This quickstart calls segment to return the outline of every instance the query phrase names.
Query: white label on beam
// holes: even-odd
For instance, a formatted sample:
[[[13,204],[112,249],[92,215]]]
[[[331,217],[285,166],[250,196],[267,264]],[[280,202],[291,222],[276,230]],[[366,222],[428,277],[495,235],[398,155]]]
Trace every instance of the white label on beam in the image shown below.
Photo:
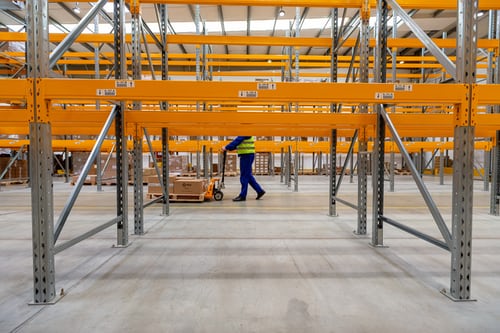
[[[239,97],[242,98],[257,98],[258,96],[258,92],[256,91],[239,91],[238,94]]]
[[[132,80],[116,80],[115,83],[115,87],[118,88],[131,88],[135,87],[135,82]]]
[[[413,85],[411,84],[394,84],[394,91],[402,91],[411,92],[412,90]]]
[[[382,100],[394,99],[394,93],[390,92],[382,92],[380,93],[375,93],[375,99]]]
[[[97,89],[97,93],[96,91],[97,96],[116,96],[116,89]]]
[[[257,89],[260,90],[276,90],[276,83],[258,83],[257,85]]]

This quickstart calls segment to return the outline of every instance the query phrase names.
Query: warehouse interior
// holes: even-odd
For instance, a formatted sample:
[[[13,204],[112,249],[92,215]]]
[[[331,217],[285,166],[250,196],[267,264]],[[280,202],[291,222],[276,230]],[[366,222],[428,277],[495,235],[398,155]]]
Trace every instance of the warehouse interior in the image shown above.
[[[0,332],[124,331],[209,332],[345,332],[497,331],[500,324],[500,87],[500,4],[495,0],[449,0],[432,3],[413,0],[204,0],[147,0],[79,2],[60,0],[0,1],[0,266]],[[238,134],[256,137],[253,173],[267,194],[259,201],[251,191],[245,202],[232,202],[240,187],[238,155],[221,151]]]

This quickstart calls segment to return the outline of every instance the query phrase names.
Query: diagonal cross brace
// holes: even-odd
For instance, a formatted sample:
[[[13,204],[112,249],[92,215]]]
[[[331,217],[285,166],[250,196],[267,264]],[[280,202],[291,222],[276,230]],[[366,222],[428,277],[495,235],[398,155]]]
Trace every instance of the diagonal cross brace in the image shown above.
[[[424,45],[438,61],[455,80],[457,79],[456,66],[448,57],[432,40],[418,25],[399,5],[395,0],[386,0],[391,7],[394,12],[398,15]]]

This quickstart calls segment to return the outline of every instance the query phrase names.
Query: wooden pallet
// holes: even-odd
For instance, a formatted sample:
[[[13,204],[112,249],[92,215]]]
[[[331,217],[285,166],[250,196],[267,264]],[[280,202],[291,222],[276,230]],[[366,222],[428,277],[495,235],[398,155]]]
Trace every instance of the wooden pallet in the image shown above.
[[[172,202],[203,202],[205,199],[205,193],[201,193],[203,194],[169,194],[169,201]],[[161,193],[147,193],[147,197],[150,199],[157,198],[163,196],[163,194]]]
[[[96,185],[96,182],[94,181],[89,180],[85,180],[83,183],[83,185]],[[71,183],[71,185],[75,185],[77,181],[76,179],[75,181],[71,181],[70,185]]]
[[[2,180],[0,181],[0,185],[4,186],[15,185],[22,184],[26,184],[28,183],[28,179],[10,179],[6,180]]]
[[[151,199],[156,198],[163,196],[163,194],[161,193],[147,193],[147,198]]]
[[[187,202],[185,201],[194,202],[203,202],[205,199],[205,193],[201,193],[203,194],[170,194],[169,197],[169,201],[176,202]]]

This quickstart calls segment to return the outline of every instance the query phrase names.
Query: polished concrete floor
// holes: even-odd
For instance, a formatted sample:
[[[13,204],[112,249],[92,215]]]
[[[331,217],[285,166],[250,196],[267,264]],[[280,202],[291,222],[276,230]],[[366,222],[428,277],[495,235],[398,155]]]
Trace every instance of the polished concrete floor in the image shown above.
[[[112,227],[56,255],[56,291],[64,290],[65,296],[53,305],[29,305],[33,298],[30,192],[24,185],[1,187],[0,195],[0,332],[389,332],[500,332],[500,217],[489,215],[489,193],[484,191],[482,182],[475,181],[472,256],[472,302],[453,302],[439,292],[450,285],[450,253],[387,225],[384,229],[384,248],[370,248],[371,221],[366,236],[355,236],[356,212],[347,206],[339,205],[337,218],[328,216],[328,178],[324,176],[300,176],[298,193],[281,183],[279,177],[257,177],[268,193],[257,202],[253,192],[246,202],[231,202],[239,190],[238,178],[226,178],[225,198],[221,202],[187,203],[171,203],[169,216],[161,216],[161,204],[145,209],[145,235],[133,235],[133,210],[130,208],[130,246],[116,249],[116,229]],[[95,187],[85,186],[62,233],[58,244],[77,236],[114,217],[115,209],[114,187],[104,187],[104,191],[98,193]],[[439,232],[409,176],[398,176],[395,192],[385,194],[385,215],[438,238]],[[446,178],[446,185],[439,185],[439,179],[426,175],[425,180],[448,225],[451,218],[451,180]],[[73,187],[56,178],[54,185],[56,219]],[[357,185],[345,178],[340,197],[356,204]]]

